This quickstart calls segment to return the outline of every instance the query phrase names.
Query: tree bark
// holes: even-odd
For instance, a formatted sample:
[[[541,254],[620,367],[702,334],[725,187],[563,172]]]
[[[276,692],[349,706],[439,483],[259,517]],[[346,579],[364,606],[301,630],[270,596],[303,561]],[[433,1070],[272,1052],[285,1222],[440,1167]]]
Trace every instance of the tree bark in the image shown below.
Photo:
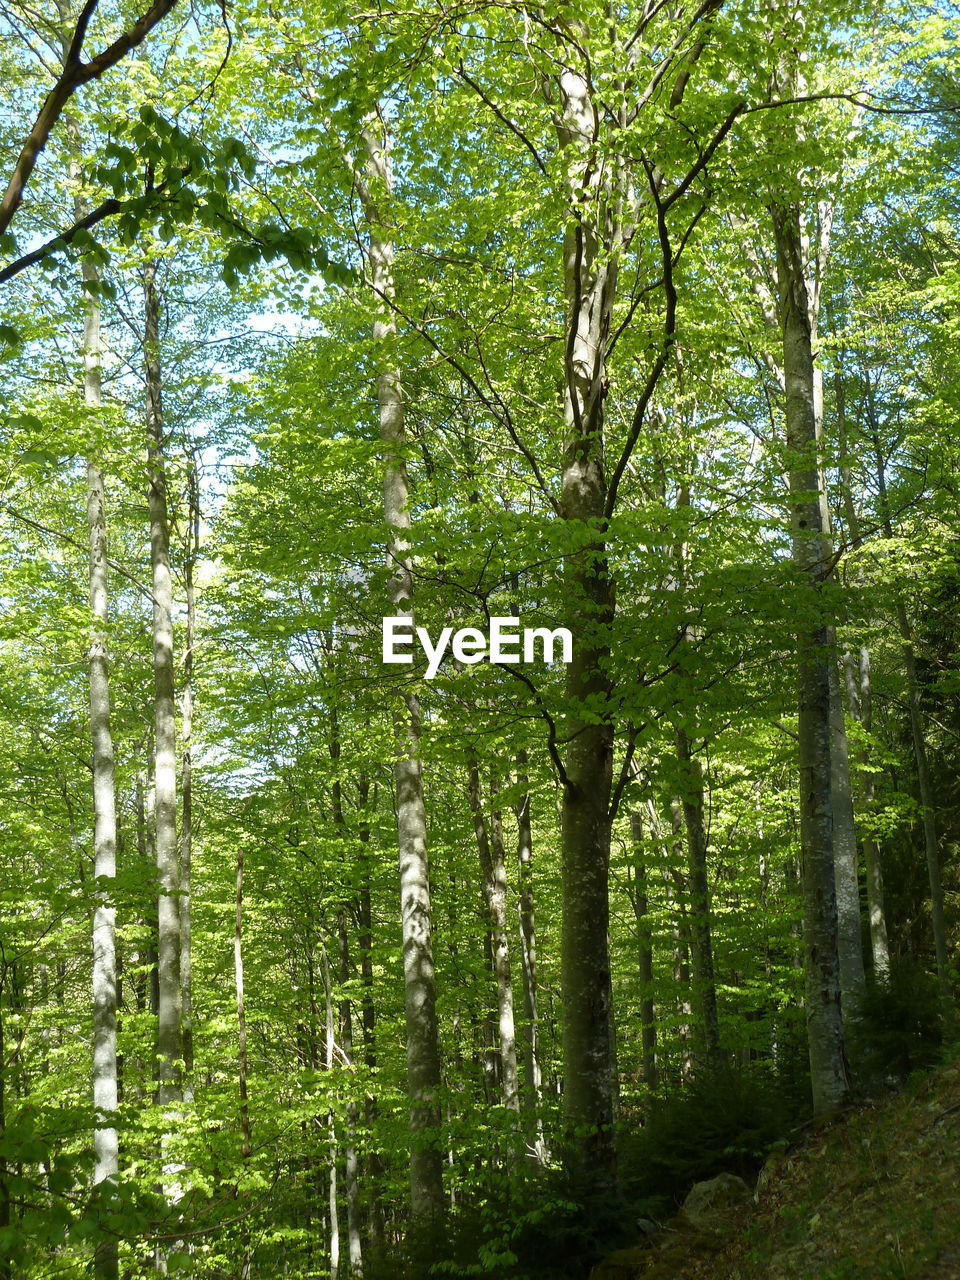
[[[117,827],[107,632],[108,624],[108,553],[104,475],[91,455],[86,463],[87,517],[89,540],[89,600],[92,620],[88,661],[89,706],[93,753],[92,764],[94,822],[93,988],[93,1103],[98,1115],[94,1135],[94,1185],[116,1179],[119,1171],[119,1146],[117,1129],[112,1120],[118,1106],[116,909],[113,901],[117,859]],[[100,309],[96,288],[100,277],[95,265],[85,256],[81,265],[84,288],[84,404],[92,412],[102,405]],[[105,1233],[95,1243],[94,1274],[102,1280],[116,1280],[119,1265],[116,1238]],[[84,203],[79,195],[74,202],[78,218],[84,215]]]
[[[238,1027],[238,1078],[239,1112],[242,1143],[241,1156],[245,1163],[252,1156],[252,1133],[249,1109],[248,1088],[248,1076],[249,1072],[242,941],[243,903],[244,850],[241,842],[237,850],[235,908],[234,951],[234,967],[236,1006]],[[242,1232],[242,1250],[240,1280],[250,1280],[252,1260],[248,1225],[245,1220]]]
[[[361,995],[361,1024],[364,1064],[372,1080],[377,1069],[375,988],[374,984],[370,833],[366,812],[370,794],[370,785],[365,775],[358,782],[359,802],[362,813],[358,834],[362,853],[362,875],[357,904],[358,942],[360,953]],[[382,1195],[384,1168],[381,1153],[371,1147],[367,1154],[368,1253],[376,1264],[384,1257],[386,1245]],[[368,1089],[365,1105],[365,1120],[372,1144],[378,1113],[377,1098]]]
[[[192,1101],[193,1041],[191,892],[193,835],[193,804],[192,735],[194,711],[194,651],[196,639],[196,607],[194,573],[199,554],[200,519],[199,488],[196,457],[191,450],[188,460],[188,526],[184,568],[186,628],[182,686],[180,880],[179,914],[180,928],[180,972],[184,1074],[184,1094],[187,1101]]]
[[[856,1014],[865,986],[856,829],[847,737],[836,643],[836,629],[831,625],[828,629],[831,732],[831,788],[833,816],[835,877],[838,920],[838,954],[842,1012],[845,1018]]]
[[[421,717],[417,694],[410,688],[403,693],[403,711],[397,720],[396,805],[399,850],[410,1132],[411,1139],[410,1172],[411,1214],[420,1225],[439,1221],[444,1211],[439,1096],[441,1076],[425,812],[420,757]],[[393,615],[407,617],[414,626],[414,597],[409,484],[404,458],[405,430],[402,382],[394,361],[396,325],[387,303],[394,296],[393,245],[378,203],[388,195],[392,183],[386,127],[379,114],[368,119],[363,133],[366,152],[365,176],[360,186],[370,238],[369,261],[370,281],[381,311],[374,324],[374,339],[380,349],[381,367],[377,382],[380,434],[384,447],[384,515],[387,528],[388,597]]]
[[[181,1064],[183,1053],[181,1019],[179,874],[176,821],[175,701],[172,600],[167,493],[164,460],[164,428],[159,330],[160,304],[156,286],[156,262],[150,261],[144,267],[146,403],[149,478],[148,483],[153,602],[154,731],[155,785],[155,851],[159,884],[158,907],[158,963],[159,985],[158,1042],[158,1101],[162,1104],[181,1101]]]
[[[805,969],[806,1017],[814,1111],[820,1116],[841,1108],[848,1090],[840,1001],[837,914],[833,835],[831,708],[829,664],[833,661],[822,594],[828,570],[820,507],[810,315],[802,258],[799,211],[797,205],[774,204],[772,212],[776,249],[786,397],[786,445],[788,457],[793,555],[798,575],[797,600],[801,620],[798,638],[798,721]]]
[[[687,732],[681,727],[676,733],[677,754],[683,777],[683,793],[681,801],[686,838],[689,881],[689,935],[695,997],[697,1001],[704,1063],[711,1068],[719,1065],[720,1053],[719,1024],[713,958],[707,859],[707,840],[703,814],[703,782],[700,762],[692,752]]]
[[[526,771],[528,762],[526,751],[517,752],[517,780],[521,793],[516,809],[520,893],[519,906],[521,945],[521,962],[526,1029],[524,1054],[527,1086],[524,1095],[527,1138],[531,1154],[539,1164],[545,1164],[548,1156],[543,1124],[542,1107],[543,1093],[537,979],[537,951],[535,897],[532,876],[533,851],[529,781]]]
[[[890,967],[889,945],[886,926],[879,845],[873,835],[864,833],[861,839],[866,875],[867,903],[874,977],[882,981],[888,979]],[[849,541],[855,548],[861,545],[859,519],[854,505],[848,447],[845,386],[841,352],[834,382],[841,483],[841,501]],[[848,650],[844,651],[843,662],[850,714],[869,734],[872,730],[872,694],[870,653],[868,647],[861,646],[858,659]],[[868,817],[872,812],[875,802],[874,773],[867,767],[863,772],[861,786],[862,802]],[[869,765],[869,753],[863,750],[859,758],[860,765]]]
[[[908,710],[920,803],[925,855],[931,898],[931,921],[939,991],[945,1010],[951,1006],[952,998],[944,908],[935,802],[927,755],[912,628],[902,596],[897,593],[896,614],[907,685]],[[893,533],[886,487],[886,470],[876,427],[872,423],[880,510],[886,538],[892,539]]]
[[[6,231],[21,205],[25,188],[54,127],[71,97],[84,84],[99,77],[145,39],[149,33],[173,7],[177,0],[155,0],[154,4],[102,52],[85,60],[81,57],[88,24],[97,5],[86,3],[82,8],[69,43],[64,52],[62,72],[46,97],[20,152],[0,203],[0,236]]]
[[[616,1183],[614,1026],[609,948],[609,893],[610,815],[614,730],[609,711],[610,630],[614,612],[614,591],[603,533],[608,495],[603,442],[607,352],[618,262],[602,235],[606,220],[603,170],[595,155],[600,123],[585,74],[566,66],[558,77],[561,102],[559,136],[565,159],[570,200],[562,254],[566,306],[564,380],[565,443],[562,470],[560,516],[571,524],[579,549],[565,558],[564,579],[568,626],[575,639],[572,662],[566,668],[565,697],[571,711],[565,751],[561,824],[562,856],[562,915],[561,952],[564,1089],[563,1108],[571,1166],[587,1186],[601,1192]],[[589,717],[577,709],[591,707]]]
[[[359,1169],[356,1141],[358,1110],[355,1100],[351,1096],[346,1105],[345,1147],[345,1191],[347,1214],[348,1253],[351,1277],[355,1280],[362,1276],[363,1264],[360,1224],[360,1202]],[[340,982],[345,985],[353,976],[350,951],[346,909],[342,907],[338,913],[338,935]],[[345,1062],[352,1067],[354,1050],[353,1043],[353,1012],[349,996],[343,994],[340,1004],[341,1046]]]
[[[634,811],[630,816],[633,851],[633,882],[631,890],[631,902],[637,924],[641,1035],[641,1057],[644,1083],[654,1090],[658,1084],[655,1008],[653,996],[653,952],[646,873],[646,862],[643,849],[643,825],[641,813]]]
[[[501,817],[496,811],[492,812],[489,835],[483,809],[479,770],[475,761],[471,760],[468,770],[468,793],[483,881],[483,893],[486,910],[490,956],[497,994],[497,1042],[499,1049],[501,1099],[503,1106],[514,1113],[519,1111],[517,1060],[512,981],[507,922],[507,883]]]

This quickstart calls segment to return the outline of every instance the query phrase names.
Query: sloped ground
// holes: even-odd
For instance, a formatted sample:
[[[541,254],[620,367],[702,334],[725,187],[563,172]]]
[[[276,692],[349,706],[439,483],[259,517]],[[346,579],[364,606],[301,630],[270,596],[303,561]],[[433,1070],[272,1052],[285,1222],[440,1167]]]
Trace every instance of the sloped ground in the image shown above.
[[[799,1148],[769,1161],[760,1179],[757,1204],[715,1232],[666,1231],[653,1248],[634,1255],[636,1280],[955,1280],[960,1280],[960,1057],[891,1098],[859,1108],[820,1132],[813,1132]]]

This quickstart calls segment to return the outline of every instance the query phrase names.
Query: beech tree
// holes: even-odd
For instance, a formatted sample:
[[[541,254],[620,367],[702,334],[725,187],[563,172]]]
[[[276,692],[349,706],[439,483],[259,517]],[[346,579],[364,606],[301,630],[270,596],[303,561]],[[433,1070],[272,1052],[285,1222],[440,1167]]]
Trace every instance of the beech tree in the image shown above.
[[[488,1274],[502,1280],[581,1280],[639,1217],[669,1218],[694,1182],[726,1170],[750,1176],[797,1127],[935,1059],[955,1014],[956,881],[956,494],[957,160],[944,32],[877,14],[688,6],[332,9],[271,10],[243,2],[226,12],[149,12],[4,9],[5,131],[16,171],[5,244],[0,519],[0,1276],[364,1276],[371,1280]],[[496,618],[573,634],[571,660],[423,659],[382,662],[384,617],[439,635],[472,628],[482,648]],[[23,104],[43,116],[24,148]]]

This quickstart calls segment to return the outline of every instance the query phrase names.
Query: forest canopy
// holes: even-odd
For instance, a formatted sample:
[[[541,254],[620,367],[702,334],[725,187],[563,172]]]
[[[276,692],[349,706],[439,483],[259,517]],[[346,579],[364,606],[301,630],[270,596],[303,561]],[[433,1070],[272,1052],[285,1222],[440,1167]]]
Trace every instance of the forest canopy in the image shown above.
[[[670,1216],[695,1182],[726,1172],[749,1179],[797,1126],[900,1083],[956,1041],[960,801],[958,412],[960,309],[960,104],[953,5],[728,0],[362,5],[317,2],[0,0],[4,176],[0,188],[0,1278],[144,1277],[585,1280],[601,1256]]]

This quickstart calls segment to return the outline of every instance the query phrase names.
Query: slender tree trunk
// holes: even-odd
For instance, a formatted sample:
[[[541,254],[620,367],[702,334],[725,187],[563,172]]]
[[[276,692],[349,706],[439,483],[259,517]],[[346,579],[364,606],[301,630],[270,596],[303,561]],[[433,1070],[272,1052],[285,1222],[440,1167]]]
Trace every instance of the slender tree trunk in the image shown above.
[[[104,476],[92,456],[86,466],[89,549],[89,598],[92,620],[88,664],[90,718],[93,749],[94,859],[95,902],[93,918],[93,1102],[99,1117],[94,1133],[94,1185],[116,1179],[119,1171],[118,1132],[112,1120],[118,1101],[117,1027],[117,970],[114,893],[117,857],[117,825],[107,637],[108,617],[108,559]],[[85,257],[81,263],[85,297],[84,346],[84,403],[94,412],[101,408],[101,366],[100,307],[96,290],[100,276],[94,264]],[[94,1274],[104,1280],[115,1280],[119,1273],[116,1237],[104,1234],[95,1244]],[[83,200],[77,196],[74,209],[78,220],[87,213]]]
[[[847,737],[837,653],[836,630],[831,624],[828,628],[829,664],[828,670],[831,726],[831,791],[833,814],[833,837],[838,926],[838,955],[842,1013],[844,1018],[855,1017],[865,986],[856,829]]]
[[[875,978],[883,981],[889,976],[890,962],[884,905],[879,845],[873,834],[865,833],[861,839],[866,875],[867,901],[873,971]],[[853,499],[852,478],[849,463],[846,411],[845,383],[841,351],[834,381],[841,484],[841,501],[849,540],[855,548],[861,545],[859,521]],[[843,662],[850,714],[869,734],[872,730],[872,693],[869,648],[862,646],[858,661],[849,650],[844,651]],[[862,801],[867,815],[871,816],[875,802],[875,785],[873,772],[867,767],[863,772],[861,786]],[[869,754],[866,750],[860,754],[859,764],[869,766]]]
[[[359,1164],[357,1155],[356,1134],[358,1111],[356,1102],[352,1096],[346,1105],[345,1186],[350,1274],[356,1280],[362,1276],[363,1266],[360,1220]],[[350,952],[346,909],[342,907],[338,914],[338,939],[341,984],[345,985],[353,976]],[[352,1066],[354,1050],[353,1043],[353,1013],[350,998],[344,993],[340,1003],[341,1046],[345,1061]]]
[[[361,1021],[364,1065],[372,1080],[377,1070],[376,1034],[376,1007],[374,1001],[374,986],[371,877],[372,869],[369,842],[370,831],[367,821],[363,818],[358,832],[362,850],[362,877],[357,906],[358,934],[361,975]],[[383,1258],[386,1246],[382,1196],[384,1173],[383,1160],[378,1150],[370,1149],[367,1154],[368,1222],[368,1237],[369,1253],[375,1264]],[[372,1142],[378,1116],[377,1100],[368,1089],[365,1106],[366,1126]],[[369,798],[369,783],[364,777],[359,784],[360,807],[365,811]]]
[[[856,829],[847,737],[839,670],[836,629],[832,622],[828,625],[827,636],[831,657],[828,669],[831,725],[831,791],[834,862],[838,926],[837,937],[842,1016],[855,1016],[866,985],[862,939]],[[809,264],[806,275],[812,366],[813,370],[811,392],[815,429],[818,493],[825,558],[833,555],[833,528],[824,467],[825,418],[822,368],[815,356],[819,338],[820,292],[827,262],[833,218],[833,206],[822,202],[818,206],[819,232],[816,251],[811,243],[812,237],[801,230],[802,260]]]
[[[889,977],[890,959],[884,904],[879,845],[873,834],[864,834],[862,841],[866,874],[867,897],[873,971],[875,978],[883,982]],[[862,646],[858,658],[848,651],[844,656],[844,667],[851,713],[868,735],[872,730],[872,697],[870,652],[866,646]],[[864,810],[868,816],[872,813],[875,802],[875,783],[873,771],[868,768],[863,773],[862,791]]]
[[[572,200],[562,247],[566,304],[564,382],[565,444],[562,469],[560,514],[569,524],[580,549],[566,557],[564,576],[568,626],[574,638],[573,659],[566,669],[565,696],[571,710],[563,768],[561,965],[564,1086],[563,1107],[570,1165],[585,1186],[602,1192],[616,1183],[616,1082],[609,940],[609,895],[610,815],[614,730],[608,707],[609,690],[610,630],[614,613],[614,592],[604,535],[607,492],[603,452],[606,355],[617,274],[617,256],[609,251],[603,170],[593,153],[600,122],[586,77],[577,69],[565,67],[558,78],[563,111],[559,130]]]
[[[4,1000],[7,972],[6,962],[0,958],[0,1142],[4,1142],[6,1130],[6,1105],[7,1061],[5,1045],[5,1033]],[[9,1170],[4,1147],[0,1147],[0,1230],[8,1232],[12,1221]],[[0,1280],[12,1280],[12,1268],[8,1259],[0,1257]]]
[[[827,630],[827,641],[834,655],[828,668],[831,726],[831,792],[835,887],[838,920],[837,941],[842,1013],[854,1013],[864,990],[865,977],[861,929],[856,829],[846,729],[836,653],[836,631],[831,621]],[[817,207],[815,236],[808,232],[809,223],[797,208],[796,221],[812,362],[808,392],[813,415],[818,503],[825,559],[833,553],[832,524],[823,463],[825,422],[822,368],[814,357],[818,339],[821,292],[829,254],[833,222],[833,204],[821,200]],[[772,298],[778,287],[777,273],[768,264],[765,283],[760,278],[765,272],[755,251],[748,251],[754,281],[768,328],[778,328],[778,319]],[[801,90],[800,78],[787,71],[784,97]],[[767,359],[783,390],[786,386],[785,369],[769,354]]]
[[[499,1048],[501,1102],[508,1110],[519,1112],[519,1105],[516,1045],[512,982],[507,921],[507,889],[501,815],[494,810],[488,834],[482,803],[479,768],[472,760],[468,770],[468,795],[483,878],[483,893],[486,910],[490,958],[497,990],[497,1041]]]
[[[330,1235],[329,1259],[330,1263],[330,1280],[339,1280],[340,1270],[340,1239],[338,1179],[338,1155],[335,1114],[332,1108],[327,1117],[329,1139],[328,1200]],[[333,1071],[335,1055],[335,1025],[332,980],[325,946],[322,951],[322,969],[325,1003],[325,1041],[324,1066],[330,1080]],[[334,1086],[331,1081],[327,1090],[332,1094]]]
[[[156,264],[151,261],[144,268],[146,385],[149,482],[148,487],[153,595],[154,731],[155,741],[155,846],[159,882],[158,929],[159,1014],[158,1021],[158,1101],[162,1104],[181,1101],[180,1063],[183,1056],[181,1017],[179,873],[176,822],[175,698],[172,601],[167,493],[164,463],[164,423],[162,403],[159,328],[160,304],[156,286]]]
[[[641,1058],[644,1082],[653,1090],[658,1086],[658,1074],[656,1052],[656,1026],[653,993],[653,951],[646,874],[646,862],[643,849],[643,825],[641,813],[634,811],[630,816],[633,851],[633,882],[631,890],[631,901],[637,923],[641,1034]]]
[[[249,1071],[245,1003],[243,955],[242,947],[244,851],[241,843],[237,850],[235,908],[234,951],[234,966],[236,1005],[238,1028],[238,1076],[239,1110],[242,1144],[241,1155],[244,1162],[248,1161],[252,1154],[252,1135],[248,1095],[248,1075]],[[249,1229],[245,1222],[243,1229],[240,1280],[249,1280],[252,1262]]]
[[[713,960],[707,863],[707,840],[703,814],[703,778],[699,760],[692,752],[686,731],[681,728],[676,733],[677,753],[683,775],[684,789],[681,802],[686,836],[689,883],[689,906],[690,938],[694,988],[697,1002],[705,1062],[710,1068],[718,1065],[720,1056],[719,1024]]]
[[[840,1000],[833,832],[830,670],[832,658],[822,592],[828,570],[819,499],[816,429],[813,396],[813,362],[808,298],[802,259],[798,208],[794,205],[775,205],[772,211],[776,245],[786,398],[786,442],[790,480],[793,553],[798,575],[798,602],[803,620],[798,638],[798,718],[801,837],[803,872],[806,1015],[814,1110],[819,1116],[839,1109],[848,1094]]]
[[[425,814],[420,757],[421,717],[417,694],[410,688],[403,695],[404,711],[397,720],[396,803],[399,851],[411,1147],[410,1162],[411,1213],[420,1224],[439,1221],[444,1211],[439,1098],[441,1075]],[[371,285],[381,308],[373,329],[382,362],[377,384],[381,440],[384,446],[384,513],[387,530],[390,605],[393,614],[414,621],[413,565],[410,544],[409,486],[404,458],[405,431],[402,383],[394,363],[396,324],[385,301],[394,297],[393,247],[379,203],[387,197],[392,185],[387,131],[379,114],[367,120],[364,135],[366,151],[365,178],[360,187],[370,236],[369,265]]]
[[[903,661],[907,680],[908,709],[920,802],[925,854],[931,898],[931,921],[940,994],[946,1009],[952,1000],[941,874],[935,802],[927,755],[912,629],[903,599],[898,595],[896,607],[898,629],[901,637]],[[886,470],[876,427],[872,424],[880,508],[886,537],[892,539],[893,533],[886,487]]]
[[[524,1094],[527,1136],[530,1151],[538,1163],[545,1164],[548,1157],[543,1125],[542,1106],[542,1077],[537,980],[537,956],[535,898],[532,877],[533,852],[529,782],[526,771],[528,762],[526,751],[517,752],[517,781],[521,791],[516,810],[520,893],[519,905],[524,1012],[527,1028],[525,1039],[525,1068],[527,1088]]]
[[[184,569],[186,614],[186,629],[183,674],[181,756],[180,894],[179,903],[180,939],[180,973],[184,1070],[184,1094],[187,1102],[193,1099],[193,1050],[191,892],[193,835],[192,756],[192,734],[194,710],[194,683],[193,679],[196,614],[194,572],[199,552],[200,515],[198,474],[195,454],[191,453],[188,460],[188,530]]]

